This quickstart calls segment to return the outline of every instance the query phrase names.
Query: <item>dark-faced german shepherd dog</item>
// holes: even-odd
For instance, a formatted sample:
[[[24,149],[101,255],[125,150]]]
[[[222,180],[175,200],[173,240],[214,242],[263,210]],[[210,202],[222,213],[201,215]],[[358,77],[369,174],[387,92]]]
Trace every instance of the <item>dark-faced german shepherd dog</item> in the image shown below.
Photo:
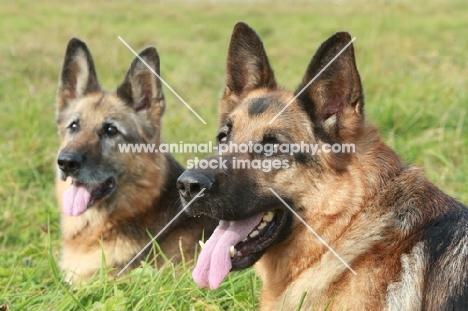
[[[103,91],[99,85],[92,57],[85,43],[73,38],[68,45],[60,78],[57,97],[57,123],[62,141],[57,158],[58,174],[56,185],[58,201],[61,206],[61,228],[63,240],[60,268],[66,271],[68,280],[87,279],[102,265],[103,254],[107,266],[113,268],[111,275],[123,268],[181,209],[176,182],[183,169],[170,154],[156,153],[139,153],[121,152],[118,144],[160,144],[161,118],[164,112],[165,104],[160,81],[139,58],[135,58],[123,81],[114,93]],[[183,252],[187,260],[191,260],[206,223],[205,219],[189,219],[187,215],[182,215],[156,239],[165,255],[175,263],[181,261]],[[159,57],[155,48],[149,46],[138,55],[159,75]],[[144,252],[139,259],[143,259],[149,252]],[[159,255],[158,264],[163,261]],[[140,264],[138,259],[133,266]]]
[[[212,170],[191,169],[182,174],[178,181],[181,197],[185,203],[204,188],[203,196],[196,199],[188,208],[190,215],[208,215],[222,220],[201,253],[193,275],[196,282],[203,287],[216,288],[229,271],[247,268],[254,265],[263,283],[260,310],[296,310],[304,292],[303,310],[322,310],[329,304],[329,310],[468,310],[468,211],[465,206],[443,193],[426,179],[420,169],[403,163],[393,150],[383,143],[376,129],[365,120],[363,93],[352,44],[308,86],[306,85],[352,40],[348,33],[337,33],[323,43],[312,59],[296,92],[286,91],[278,87],[260,38],[248,25],[240,23],[234,27],[227,60],[227,84],[219,106],[220,111],[219,144],[235,143],[286,144],[302,142],[309,144],[355,144],[355,153],[276,153],[270,157],[289,160],[289,168],[267,172],[257,169],[234,169],[232,164],[226,169]],[[275,195],[269,188],[276,192],[352,269],[348,269]],[[262,154],[232,152],[221,156],[231,164],[235,159],[266,159]],[[269,122],[298,94],[289,107],[274,121]]]

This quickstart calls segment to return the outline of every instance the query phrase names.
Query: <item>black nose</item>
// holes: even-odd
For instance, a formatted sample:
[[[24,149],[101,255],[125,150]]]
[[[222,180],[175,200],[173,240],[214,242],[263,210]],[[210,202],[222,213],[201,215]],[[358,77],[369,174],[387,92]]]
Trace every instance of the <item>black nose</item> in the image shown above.
[[[193,199],[202,189],[209,190],[213,183],[209,176],[199,172],[193,171],[186,171],[177,179],[177,187],[181,195],[184,199],[189,200]]]
[[[66,174],[71,174],[79,170],[83,161],[83,157],[81,153],[73,152],[61,151],[57,159],[57,163],[60,169]]]

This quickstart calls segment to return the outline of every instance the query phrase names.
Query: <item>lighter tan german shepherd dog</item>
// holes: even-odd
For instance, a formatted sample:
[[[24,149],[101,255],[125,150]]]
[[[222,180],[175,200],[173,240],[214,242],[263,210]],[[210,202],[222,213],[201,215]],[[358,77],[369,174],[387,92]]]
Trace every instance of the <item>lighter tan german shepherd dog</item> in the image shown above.
[[[228,152],[208,158],[226,161],[227,169],[189,169],[178,178],[178,186],[184,203],[193,198],[204,188],[203,196],[197,198],[187,209],[191,215],[208,215],[221,220],[219,225],[205,245],[193,274],[195,281],[203,287],[217,288],[229,271],[244,269],[254,265],[263,283],[260,310],[296,310],[304,294],[302,310],[366,310],[468,310],[468,211],[465,206],[443,193],[426,179],[420,169],[403,163],[393,150],[383,143],[376,128],[365,121],[363,93],[352,44],[313,81],[309,83],[352,39],[348,33],[336,33],[322,44],[312,59],[296,92],[287,91],[278,87],[260,38],[248,25],[239,22],[234,28],[228,54],[227,67],[227,83],[220,105],[219,146],[230,143],[273,143],[277,150],[269,159],[289,160],[289,168],[274,169],[268,172],[258,169],[235,169],[233,162],[242,159],[268,159],[265,154]],[[319,145],[355,144],[355,153],[285,153],[280,146],[300,142]],[[286,204],[316,232],[349,265],[350,269],[293,214]],[[274,121],[270,122],[292,99],[291,104]]]
[[[58,176],[56,182],[57,196],[61,211],[61,226],[63,245],[59,267],[66,272],[68,280],[87,279],[103,265],[102,258],[113,275],[126,265],[181,209],[176,182],[183,169],[170,154],[121,152],[119,144],[160,144],[161,118],[166,107],[160,81],[151,70],[159,74],[160,70],[158,53],[154,47],[145,48],[132,63],[123,81],[114,93],[103,91],[99,85],[92,57],[85,43],[75,38],[68,43],[59,83],[57,98],[57,123],[62,141],[57,158]],[[204,219],[189,219],[186,215],[182,215],[161,234],[157,240],[165,256],[175,263],[193,258],[195,247],[202,235],[203,229],[207,227],[206,236],[210,233],[209,222]],[[146,250],[132,266],[136,266],[149,254]],[[160,255],[156,260],[160,265],[164,260]]]

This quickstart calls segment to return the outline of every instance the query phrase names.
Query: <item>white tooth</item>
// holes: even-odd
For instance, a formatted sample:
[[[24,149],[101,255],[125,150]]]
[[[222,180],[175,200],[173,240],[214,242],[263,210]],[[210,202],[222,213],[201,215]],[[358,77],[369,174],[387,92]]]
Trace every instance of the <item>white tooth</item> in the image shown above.
[[[264,220],[263,223],[262,221],[258,227],[259,230],[261,230],[267,226],[267,224]]]
[[[249,234],[249,237],[253,238],[254,237],[258,235],[259,233],[259,231],[257,230],[254,231]]]
[[[231,246],[230,251],[230,256],[232,259],[235,255],[236,251],[234,247],[235,246]]]
[[[245,239],[241,241],[243,242],[247,241],[247,239],[249,238],[245,238]]]
[[[199,240],[199,244],[202,250],[203,250],[203,249],[205,245],[203,241]]]
[[[268,222],[272,220],[274,216],[274,212],[272,211],[270,211],[264,215],[263,218],[264,221]]]

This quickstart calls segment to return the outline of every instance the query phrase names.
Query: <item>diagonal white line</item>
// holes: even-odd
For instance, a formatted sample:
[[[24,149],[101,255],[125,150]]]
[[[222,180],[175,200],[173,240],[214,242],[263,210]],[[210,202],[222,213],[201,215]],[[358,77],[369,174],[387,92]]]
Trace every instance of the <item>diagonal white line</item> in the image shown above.
[[[172,223],[190,206],[192,202],[198,198],[206,189],[207,188],[202,188],[200,192],[180,211],[176,214],[173,219],[162,228],[157,235],[152,238],[150,242],[149,242],[143,247],[141,251],[136,254],[132,259],[116,276],[120,276],[137,258],[155,241]]]
[[[329,246],[327,242],[308,225],[291,207],[271,188],[267,188],[291,211],[311,232],[318,238],[318,240],[328,248],[354,275],[358,275],[357,274],[340,256]]]
[[[206,125],[207,124],[201,116],[195,112],[193,108],[177,93],[175,91],[171,86],[167,83],[141,58],[119,35],[118,39],[141,61],[142,61],[144,65],[146,65],[151,72],[158,77],[163,84],[184,104],[200,121]]]
[[[341,49],[337,55],[318,73],[307,83],[307,85],[302,88],[286,105],[286,106],[271,119],[268,124],[270,124],[280,116],[298,96],[318,78],[329,66],[332,63],[343,53],[345,49],[349,46],[355,41],[356,37],[355,37],[348,43],[347,43],[345,47]]]

